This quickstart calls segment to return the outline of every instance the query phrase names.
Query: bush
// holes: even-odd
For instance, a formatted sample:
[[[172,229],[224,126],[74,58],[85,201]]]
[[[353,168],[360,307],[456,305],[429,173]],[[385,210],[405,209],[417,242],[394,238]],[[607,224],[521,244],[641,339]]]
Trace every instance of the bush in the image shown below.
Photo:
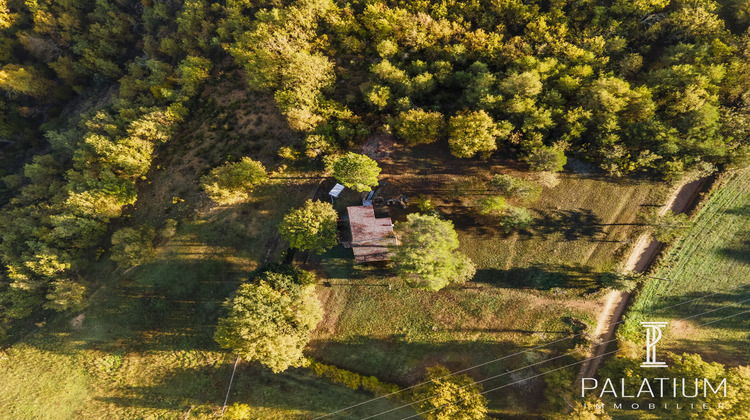
[[[507,233],[513,230],[518,230],[527,229],[533,220],[533,218],[530,213],[526,208],[509,206],[505,211],[500,220],[500,224]]]
[[[492,188],[500,194],[508,198],[516,198],[524,201],[525,202],[533,202],[539,199],[541,192],[541,186],[536,183],[504,174],[495,174],[490,182]]]
[[[480,214],[485,215],[498,215],[505,211],[508,206],[504,197],[498,195],[494,196],[490,196],[484,197],[478,200],[477,205],[478,210]]]
[[[427,214],[431,214],[436,211],[436,207],[432,199],[426,196],[420,195],[415,199],[415,203],[418,209],[423,213]]]
[[[311,367],[317,376],[325,378],[335,383],[341,384],[351,389],[358,390],[365,390],[371,392],[377,396],[387,395],[399,391],[399,387],[397,385],[385,383],[372,376],[363,376],[353,372],[328,365],[311,360]]]
[[[343,385],[351,389],[358,390],[365,390],[371,392],[377,396],[387,395],[399,391],[399,386],[382,382],[376,378],[371,376],[363,376],[356,373],[319,362],[309,358],[308,361],[308,367],[314,372],[316,376],[328,379],[332,382]]]

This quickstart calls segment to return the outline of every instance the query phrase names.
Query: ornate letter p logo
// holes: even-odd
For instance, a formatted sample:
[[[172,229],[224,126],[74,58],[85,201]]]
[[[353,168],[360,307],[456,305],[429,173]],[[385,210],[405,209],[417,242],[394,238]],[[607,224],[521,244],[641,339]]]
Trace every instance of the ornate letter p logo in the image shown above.
[[[646,327],[646,361],[640,365],[643,367],[667,367],[667,363],[656,361],[656,344],[662,337],[662,333],[661,328],[666,326],[669,322],[641,322],[642,326]]]

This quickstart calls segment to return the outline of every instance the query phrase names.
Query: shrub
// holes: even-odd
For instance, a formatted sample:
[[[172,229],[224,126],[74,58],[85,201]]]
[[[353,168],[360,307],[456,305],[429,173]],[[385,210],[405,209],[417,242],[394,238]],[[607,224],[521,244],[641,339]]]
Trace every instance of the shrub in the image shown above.
[[[385,383],[372,376],[363,376],[356,373],[319,362],[310,358],[308,360],[308,366],[316,376],[325,378],[335,383],[341,384],[351,389],[358,390],[365,390],[371,392],[377,396],[387,395],[398,391],[399,387],[393,384]]]
[[[507,233],[513,230],[518,230],[527,229],[533,220],[533,218],[530,213],[526,208],[520,207],[509,206],[501,217],[500,224]]]

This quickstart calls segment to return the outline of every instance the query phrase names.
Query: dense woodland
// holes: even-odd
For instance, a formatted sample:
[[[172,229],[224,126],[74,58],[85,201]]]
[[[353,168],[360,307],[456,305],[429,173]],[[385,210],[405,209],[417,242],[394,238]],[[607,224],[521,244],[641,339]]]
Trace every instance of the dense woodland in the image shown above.
[[[169,141],[191,110],[203,83],[220,69],[240,68],[251,91],[270,92],[298,138],[297,146],[278,150],[282,158],[324,168],[327,157],[348,151],[375,130],[390,130],[409,145],[431,143],[478,164],[493,155],[524,160],[534,170],[559,171],[568,156],[594,163],[613,176],[677,177],[688,171],[708,172],[747,161],[750,151],[750,1],[656,0],[333,1],[329,0],[251,1],[0,0],[0,147],[2,186],[0,190],[0,338],[19,320],[41,310],[68,311],[82,308],[93,281],[80,276],[81,268],[110,249],[109,223],[135,202],[158,147]]]

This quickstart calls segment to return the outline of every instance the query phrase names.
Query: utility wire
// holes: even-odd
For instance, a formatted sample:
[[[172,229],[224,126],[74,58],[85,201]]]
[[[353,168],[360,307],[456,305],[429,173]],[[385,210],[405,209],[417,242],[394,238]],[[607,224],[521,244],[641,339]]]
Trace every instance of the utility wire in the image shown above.
[[[611,352],[605,353],[601,355],[589,358],[558,368],[516,381],[485,391],[478,393],[481,395],[501,389],[522,382],[538,377],[569,367],[591,360],[608,355],[616,353],[623,349],[618,349]],[[453,402],[441,405],[441,406],[412,415],[401,419],[402,420],[406,420],[429,413],[438,409],[453,405],[468,399],[463,397],[463,399]],[[703,326],[740,315],[744,313],[750,312],[750,310],[746,310],[735,314],[699,325],[699,326]],[[727,305],[719,309],[725,309],[731,306]],[[713,312],[715,311],[713,310],[705,313]]]
[[[436,378],[413,385],[388,394],[377,397],[315,417],[313,420],[318,420],[376,401],[393,396],[414,388],[431,383],[431,382],[469,371],[484,366],[519,355],[527,353],[581,336],[586,335],[586,333],[579,333],[572,336],[556,340],[535,346],[525,350],[514,353],[479,364]],[[680,306],[723,293],[745,286],[746,285],[741,285],[719,292],[712,293],[651,311],[650,313],[658,312]],[[624,322],[624,319],[619,321],[608,324],[608,326],[614,326]]]

